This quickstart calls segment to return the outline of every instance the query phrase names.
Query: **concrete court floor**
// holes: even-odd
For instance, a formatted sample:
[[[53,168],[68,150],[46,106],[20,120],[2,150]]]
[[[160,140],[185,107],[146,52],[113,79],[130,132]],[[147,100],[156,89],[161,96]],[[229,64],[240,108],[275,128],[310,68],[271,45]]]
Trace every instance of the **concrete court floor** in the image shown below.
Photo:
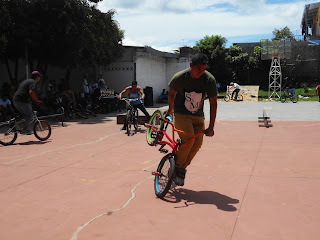
[[[254,240],[307,240],[318,240],[320,233],[320,195],[319,191],[320,179],[320,146],[319,142],[320,120],[309,119],[319,114],[320,104],[315,102],[310,104],[273,105],[271,116],[273,127],[267,128],[258,126],[257,118],[263,107],[263,103],[256,105],[232,103],[220,103],[215,130],[215,136],[211,138],[205,137],[203,146],[188,169],[185,186],[176,188],[168,194],[165,201],[156,198],[153,189],[153,179],[150,173],[154,170],[163,155],[157,151],[158,148],[148,146],[145,140],[145,127],[129,138],[120,129],[113,117],[94,119],[67,123],[67,128],[54,124],[51,138],[45,142],[40,142],[33,136],[19,136],[14,146],[0,147],[0,240],[30,239],[34,240],[117,239],[149,239],[157,237],[177,239]],[[309,107],[313,111],[297,121],[291,116],[292,112],[287,110],[293,106],[298,111],[307,111]],[[274,122],[272,117],[281,119]]]

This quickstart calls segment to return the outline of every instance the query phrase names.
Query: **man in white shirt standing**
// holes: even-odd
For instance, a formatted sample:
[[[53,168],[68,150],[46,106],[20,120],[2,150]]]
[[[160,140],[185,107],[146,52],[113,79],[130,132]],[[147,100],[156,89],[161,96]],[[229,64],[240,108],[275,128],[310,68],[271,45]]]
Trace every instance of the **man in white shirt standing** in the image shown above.
[[[241,86],[239,84],[231,82],[230,85],[231,86],[235,87],[235,90],[232,92],[232,99],[237,100],[238,94],[241,89]],[[235,98],[233,98],[234,94],[235,96]]]

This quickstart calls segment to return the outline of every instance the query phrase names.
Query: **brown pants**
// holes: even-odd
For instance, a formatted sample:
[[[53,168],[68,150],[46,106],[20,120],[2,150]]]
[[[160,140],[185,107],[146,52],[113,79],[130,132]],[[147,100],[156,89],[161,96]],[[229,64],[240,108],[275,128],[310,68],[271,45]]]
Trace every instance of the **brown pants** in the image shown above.
[[[202,131],[204,131],[205,127],[204,122],[204,117],[202,117],[180,114],[174,114],[174,120],[173,118],[174,125],[177,129],[181,130],[189,134],[194,135]],[[177,156],[176,161],[176,167],[185,169],[191,162],[201,147],[203,140],[203,134],[201,134],[192,141],[187,145],[179,147],[176,156]],[[185,134],[179,133],[179,137],[182,141],[182,143],[186,143],[191,137]]]

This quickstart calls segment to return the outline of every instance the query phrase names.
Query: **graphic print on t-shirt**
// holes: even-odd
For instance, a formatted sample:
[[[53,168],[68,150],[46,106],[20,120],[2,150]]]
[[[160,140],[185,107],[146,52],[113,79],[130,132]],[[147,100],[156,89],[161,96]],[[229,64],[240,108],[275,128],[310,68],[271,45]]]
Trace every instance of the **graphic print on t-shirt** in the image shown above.
[[[192,113],[196,113],[199,109],[201,104],[202,97],[202,93],[197,93],[193,91],[194,92],[185,92],[185,105],[186,109]]]

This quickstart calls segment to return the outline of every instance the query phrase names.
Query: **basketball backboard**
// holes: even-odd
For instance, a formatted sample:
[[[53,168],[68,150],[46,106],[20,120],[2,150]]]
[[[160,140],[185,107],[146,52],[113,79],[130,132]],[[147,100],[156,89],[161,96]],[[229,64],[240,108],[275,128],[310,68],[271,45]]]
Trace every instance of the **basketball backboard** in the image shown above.
[[[291,55],[291,41],[272,41],[267,39],[265,40],[261,40],[261,48],[262,46],[261,53],[261,59],[264,60],[272,59],[275,57],[277,57],[281,59],[290,59]]]

